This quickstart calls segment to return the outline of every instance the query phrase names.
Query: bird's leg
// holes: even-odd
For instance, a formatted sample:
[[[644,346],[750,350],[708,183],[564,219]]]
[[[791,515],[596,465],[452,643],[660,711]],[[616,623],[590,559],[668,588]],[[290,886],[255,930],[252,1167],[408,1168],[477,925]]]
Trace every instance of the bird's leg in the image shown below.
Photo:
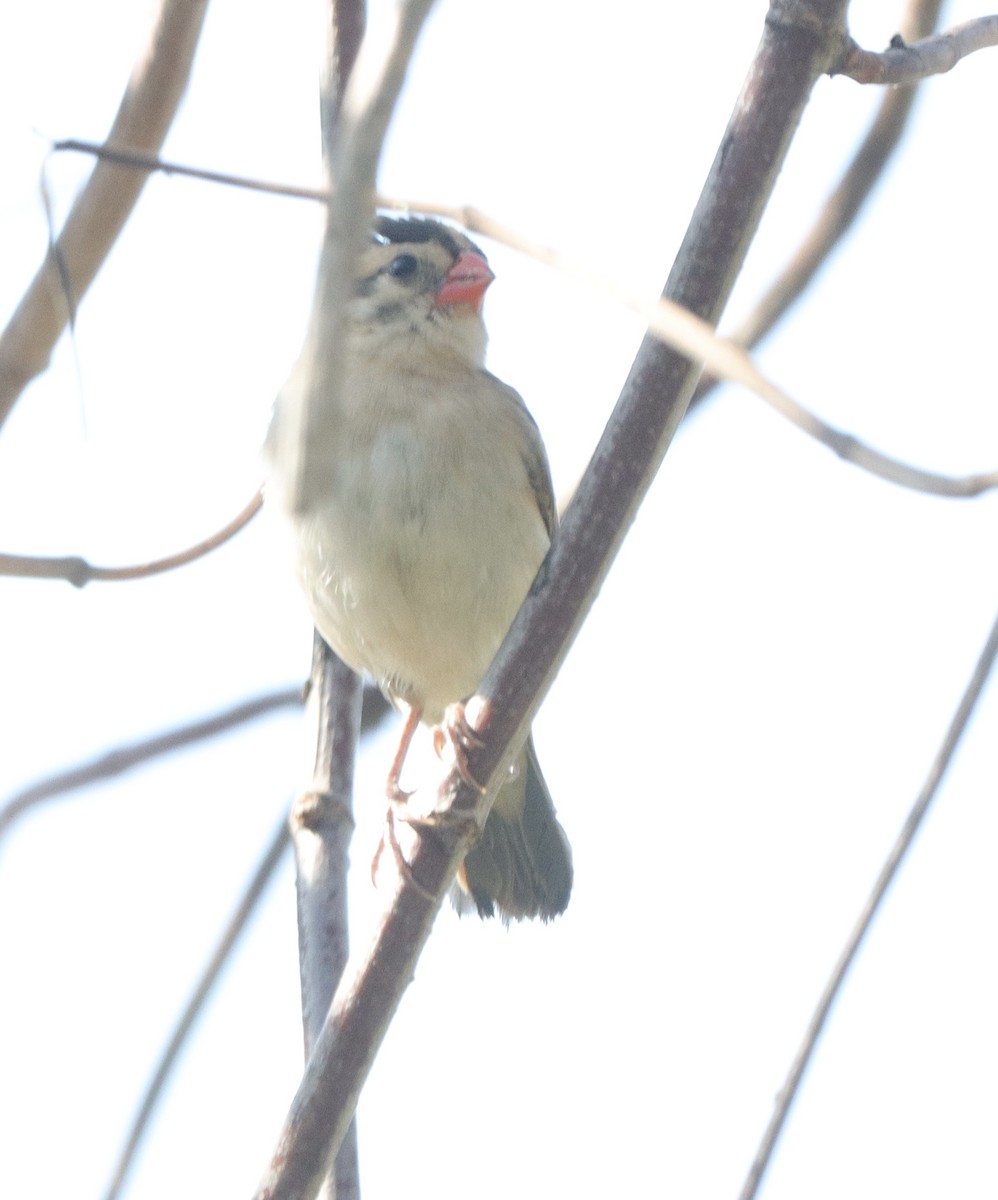
[[[393,803],[404,803],[408,798],[409,793],[402,790],[399,783],[402,770],[413,736],[421,718],[422,710],[420,706],[410,706],[396,754],[391,766],[386,785],[386,794]]]
[[[399,782],[404,762],[421,715],[422,709],[418,706],[409,706],[399,745],[392,763],[386,783],[386,794],[389,801],[389,807],[386,817],[386,829],[379,843],[371,864],[371,878],[374,883],[382,853],[388,841],[394,856],[398,862],[401,852],[394,834],[394,816],[396,808],[402,809],[408,800],[410,794],[402,789]]]
[[[483,742],[471,728],[466,719],[464,702],[452,704],[445,710],[444,719],[433,731],[434,748],[438,756],[443,758],[444,749],[448,748],[459,774],[464,782],[482,794],[487,790],[472,774],[467,759],[468,751],[482,747]]]
[[[460,824],[467,818],[462,814],[415,815],[406,807],[410,794],[402,789],[399,782],[403,765],[411,742],[422,714],[421,708],[413,706],[409,708],[399,745],[386,784],[389,808],[386,818],[386,826],[371,865],[371,877],[375,878],[382,854],[387,844],[400,868],[404,862],[395,834],[394,823],[396,818],[413,825],[430,827],[453,823]],[[444,749],[448,750],[462,780],[483,795],[486,790],[471,773],[467,759],[467,752],[484,744],[467,722],[463,703],[455,703],[446,708],[443,721],[433,731],[434,748],[439,757],[444,758]]]
[[[413,885],[425,896],[434,899],[413,877],[400,847],[395,830],[396,819],[412,825],[430,828],[446,825],[460,826],[468,821],[468,814],[460,812],[415,815],[406,807],[409,796],[398,784],[402,766],[421,714],[420,708],[410,708],[398,750],[389,775],[386,789],[389,800],[385,829],[371,865],[371,878],[374,883],[381,858],[386,846],[390,849],[400,872],[412,880]],[[434,728],[433,734],[435,750],[440,758],[447,747],[463,781],[482,795],[486,791],[471,773],[467,760],[467,752],[484,744],[467,723],[462,702],[448,707],[440,725]]]

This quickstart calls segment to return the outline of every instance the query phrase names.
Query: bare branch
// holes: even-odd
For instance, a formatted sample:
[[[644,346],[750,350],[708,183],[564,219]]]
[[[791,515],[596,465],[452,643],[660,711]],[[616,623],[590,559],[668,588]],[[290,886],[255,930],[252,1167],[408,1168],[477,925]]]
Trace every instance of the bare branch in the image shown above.
[[[803,432],[828,447],[842,459],[889,482],[917,491],[954,498],[973,497],[998,486],[998,470],[957,477],[926,471],[879,452],[848,433],[838,430],[810,412],[760,372],[745,349],[732,339],[718,336],[712,325],[684,307],[665,298],[651,303],[625,288],[607,272],[603,272],[582,257],[571,257],[551,247],[536,243],[471,206],[455,208],[429,202],[411,207],[455,220],[470,230],[506,245],[595,288],[643,316],[648,323],[650,334],[681,353],[708,364],[715,376],[742,384]],[[393,201],[390,206],[408,208],[407,202]]]
[[[1,425],[28,382],[47,368],[51,352],[110,250],[137,201],[147,177],[100,162],[75,202],[55,246],[51,249],[0,338],[0,421]],[[162,0],[149,41],[139,57],[107,139],[110,145],[155,153],[163,143],[186,87],[208,0]]]
[[[754,1199],[835,999],[900,867],[911,847],[959,744],[998,656],[998,618],[996,618],[984,647],[926,779],[885,862],[820,998],[803,1040],[777,1099],[776,1107],[740,1195],[740,1200]]]
[[[157,560],[125,567],[96,567],[78,556],[53,557],[0,554],[0,576],[65,580],[78,589],[93,581],[127,581],[150,577],[184,566],[206,555],[221,546],[247,525],[264,504],[262,487],[239,514],[225,526],[207,539],[179,553]]]
[[[741,323],[726,335],[735,343],[750,349],[759,343],[801,296],[855,220],[901,141],[913,108],[918,86],[914,84],[885,91],[874,121],[840,180],[826,200],[814,224],[784,268]],[[915,38],[931,33],[938,18],[943,0],[911,0],[901,23],[903,35]],[[690,404],[691,409],[702,401],[718,384],[720,378],[710,371],[704,371]]]
[[[118,1200],[145,1134],[151,1123],[165,1087],[192,1030],[248,922],[281,861],[289,844],[287,820],[282,819],[245,888],[166,1044],[144,1093],[121,1150],[105,1194],[105,1200]]]
[[[243,724],[283,708],[301,706],[303,702],[303,689],[299,686],[282,689],[242,702],[218,713],[115,749],[79,766],[55,774],[33,784],[16,794],[0,807],[0,840],[8,834],[15,821],[37,805],[76,790],[106,781],[157,758],[219,735]]]
[[[930,76],[948,72],[964,57],[979,50],[998,45],[998,15],[990,15],[968,21],[944,33],[929,37],[909,46],[899,35],[892,40],[890,48],[881,53],[866,51],[853,43],[844,58],[830,73],[845,75],[859,83],[889,85],[908,84]]]
[[[617,407],[544,566],[466,715],[483,744],[468,754],[470,772],[478,779],[494,781],[520,741],[595,595],[638,504],[651,481],[685,410],[700,367],[653,338],[645,339]],[[445,887],[491,803],[458,781],[453,770],[438,788],[421,818],[432,826],[397,825],[400,868],[388,908],[366,956],[351,959],[288,1116],[270,1170],[257,1195],[262,1200],[312,1197],[348,1124],[364,1078],[428,933]],[[712,322],[722,310],[815,79],[837,58],[845,33],[845,0],[814,0],[789,7],[765,26],[763,38],[667,286],[669,297]]]
[[[310,787],[295,801],[290,820],[296,864],[299,949],[305,1060],[310,1057],[346,963],[349,949],[347,891],[350,843],[354,827],[352,801],[356,747],[360,731],[363,687],[360,678],[329,649],[316,631],[313,659],[311,700],[316,711],[318,729],[314,770]],[[355,1125],[337,1152],[333,1179],[326,1181],[324,1194],[331,1200],[347,1200],[360,1194]]]
[[[709,355],[714,370],[727,378],[742,383],[801,431],[827,447],[845,461],[891,483],[916,491],[953,498],[972,498],[998,486],[998,470],[962,476],[949,476],[923,470],[877,451],[855,437],[828,424],[806,409],[759,372],[749,356],[738,346],[715,338]],[[729,362],[722,366],[726,349],[730,358]]]

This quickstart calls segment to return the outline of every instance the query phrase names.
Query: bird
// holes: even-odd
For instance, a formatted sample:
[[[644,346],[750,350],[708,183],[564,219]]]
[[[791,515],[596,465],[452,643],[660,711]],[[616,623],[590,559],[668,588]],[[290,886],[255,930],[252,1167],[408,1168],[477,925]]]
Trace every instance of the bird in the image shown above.
[[[481,314],[485,292],[495,278],[484,253],[463,231],[432,218],[377,216],[357,264],[347,311],[342,384],[336,403],[312,394],[310,421],[322,423],[324,447],[314,468],[324,473],[305,511],[290,514],[298,577],[319,635],[349,667],[374,679],[391,702],[408,715],[386,788],[391,799],[405,800],[398,783],[410,741],[419,722],[437,730],[436,746],[441,750],[441,724],[452,710],[475,692],[538,573],[555,533],[557,518],[549,465],[539,430],[518,393],[484,368],[487,334]],[[529,737],[499,789],[481,836],[458,870],[459,910],[475,908],[482,917],[553,919],[566,910],[573,883],[572,856]],[[297,376],[294,370],[275,404],[268,442],[271,446]]]

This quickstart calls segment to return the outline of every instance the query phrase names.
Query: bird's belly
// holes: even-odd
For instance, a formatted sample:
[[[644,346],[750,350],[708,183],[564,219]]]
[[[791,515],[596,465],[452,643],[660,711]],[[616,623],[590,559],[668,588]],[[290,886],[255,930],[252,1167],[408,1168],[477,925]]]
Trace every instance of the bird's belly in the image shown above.
[[[447,704],[466,698],[475,690],[525,596],[548,547],[548,537],[519,456],[511,456],[509,463],[485,462],[481,456],[453,454],[442,460],[439,446],[407,435],[405,429],[388,431],[362,456],[353,456],[358,468],[340,479],[334,495],[299,526],[301,570],[316,625],[329,644],[352,668],[370,673],[390,694],[422,706],[426,721],[439,721]]]

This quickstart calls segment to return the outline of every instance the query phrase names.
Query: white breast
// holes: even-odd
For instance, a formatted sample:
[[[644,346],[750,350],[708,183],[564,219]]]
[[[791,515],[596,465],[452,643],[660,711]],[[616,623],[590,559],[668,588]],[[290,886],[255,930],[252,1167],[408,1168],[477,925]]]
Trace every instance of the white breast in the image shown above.
[[[524,435],[525,416],[504,387],[489,376],[464,369],[445,378],[383,376],[376,396],[352,405],[332,464],[328,498],[297,523],[299,568],[317,627],[336,652],[355,669],[369,672],[392,693],[423,707],[426,721],[439,721],[446,705],[473,693],[525,596],[550,543],[523,457],[532,449]]]

